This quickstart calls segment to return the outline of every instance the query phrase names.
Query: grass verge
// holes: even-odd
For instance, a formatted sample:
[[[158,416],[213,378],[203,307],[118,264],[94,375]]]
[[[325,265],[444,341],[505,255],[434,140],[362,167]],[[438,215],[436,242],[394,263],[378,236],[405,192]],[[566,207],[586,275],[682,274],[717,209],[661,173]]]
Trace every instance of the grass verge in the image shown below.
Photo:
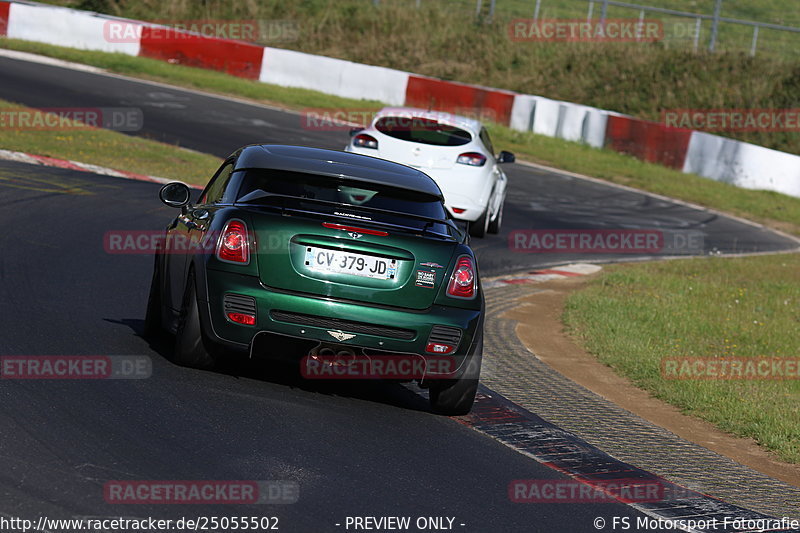
[[[526,132],[517,132],[505,127],[495,125],[490,127],[496,147],[513,151],[521,158],[692,202],[711,208],[741,216],[796,235],[800,235],[800,199],[768,191],[752,191],[693,175],[689,175],[658,165],[648,163],[608,150],[600,150],[574,143]],[[74,62],[96,66],[117,73],[225,95],[230,95],[291,109],[318,108],[337,110],[377,110],[383,105],[378,102],[349,99],[323,94],[316,91],[286,88],[237,78],[218,72],[176,65],[145,58],[91,51],[86,51],[10,39],[0,38],[0,47],[43,55]]]
[[[800,254],[738,258],[708,258],[610,266],[584,290],[572,294],[568,299],[563,317],[569,332],[602,362],[658,398],[676,406],[686,413],[703,419],[734,435],[752,438],[785,461],[800,463],[800,380],[761,380],[666,379],[662,369],[662,358],[756,358],[761,356],[787,358],[800,362]]]
[[[92,164],[121,170],[179,180],[194,184],[205,184],[222,162],[216,157],[158,142],[103,129],[67,129],[59,131],[27,129],[13,129],[0,127],[0,148]],[[25,107],[0,100],[0,108],[5,112],[31,110]]]

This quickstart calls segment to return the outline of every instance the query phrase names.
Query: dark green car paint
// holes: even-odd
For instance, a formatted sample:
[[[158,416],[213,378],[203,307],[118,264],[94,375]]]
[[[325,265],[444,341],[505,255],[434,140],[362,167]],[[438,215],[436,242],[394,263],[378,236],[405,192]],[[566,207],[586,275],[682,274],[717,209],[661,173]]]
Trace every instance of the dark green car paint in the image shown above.
[[[388,235],[372,235],[362,231],[355,239],[349,231],[323,226],[325,222],[349,227],[384,229],[365,220],[232,203],[246,169],[265,168],[327,176],[333,180],[346,178],[354,181],[419,191],[441,198],[441,192],[430,178],[411,168],[364,156],[298,147],[249,146],[232,154],[199,197],[206,200],[216,193],[216,200],[186,206],[166,231],[197,243],[210,236],[211,246],[196,254],[173,254],[166,250],[156,258],[164,327],[175,332],[188,273],[194,272],[201,326],[206,336],[216,345],[254,357],[293,356],[299,359],[307,353],[276,354],[253,343],[258,333],[266,332],[317,343],[324,342],[401,354],[425,354],[427,340],[434,324],[462,329],[462,338],[454,354],[462,364],[465,355],[478,353],[483,322],[483,295],[478,278],[475,298],[467,300],[447,296],[447,288],[458,257],[466,255],[474,259],[466,234],[452,223],[451,237],[427,231],[385,229]],[[304,255],[309,245],[324,250],[344,250],[394,260],[398,268],[393,279],[378,279],[315,271],[304,264]],[[414,333],[409,339],[362,333],[340,342],[329,333],[330,328],[298,324],[272,316],[275,311],[396,328]],[[248,264],[234,264],[220,261],[213,252],[214,239],[230,219],[242,220],[249,230],[251,256]],[[229,294],[252,297],[256,303],[256,323],[251,326],[234,323],[227,318],[222,300]],[[214,191],[220,180],[227,180],[227,187]],[[359,206],[350,206],[347,213],[359,213]]]

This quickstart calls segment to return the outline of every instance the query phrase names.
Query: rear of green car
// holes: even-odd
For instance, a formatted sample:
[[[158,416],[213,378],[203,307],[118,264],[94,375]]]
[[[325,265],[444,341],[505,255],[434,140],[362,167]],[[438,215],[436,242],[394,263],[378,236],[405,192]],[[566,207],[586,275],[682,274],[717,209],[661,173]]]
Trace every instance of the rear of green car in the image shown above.
[[[210,215],[207,230],[217,237],[214,252],[195,257],[200,323],[209,344],[247,352],[252,358],[273,357],[302,361],[311,354],[337,354],[344,357],[373,359],[410,358],[426,362],[423,376],[415,376],[423,387],[430,388],[431,404],[437,412],[462,415],[470,409],[479,377],[483,321],[483,301],[475,259],[464,232],[448,219],[438,187],[415,190],[399,175],[396,184],[385,173],[381,179],[372,179],[369,172],[352,172],[352,163],[371,158],[347,154],[351,172],[318,174],[319,165],[307,170],[295,168],[236,168],[231,181],[237,181],[235,197],[216,206],[205,206]],[[451,364],[435,365],[445,356]]]

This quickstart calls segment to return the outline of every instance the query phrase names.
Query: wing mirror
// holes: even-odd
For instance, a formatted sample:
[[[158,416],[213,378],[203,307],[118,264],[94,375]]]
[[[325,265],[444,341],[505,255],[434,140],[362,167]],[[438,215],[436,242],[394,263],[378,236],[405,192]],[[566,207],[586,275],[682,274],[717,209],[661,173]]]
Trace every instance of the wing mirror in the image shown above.
[[[501,151],[499,155],[498,154],[497,162],[500,163],[514,163],[515,161],[515,156],[513,153],[506,151]]]
[[[189,204],[191,193],[188,186],[179,182],[172,182],[165,185],[160,189],[159,196],[160,200],[167,206],[175,208],[182,208]]]

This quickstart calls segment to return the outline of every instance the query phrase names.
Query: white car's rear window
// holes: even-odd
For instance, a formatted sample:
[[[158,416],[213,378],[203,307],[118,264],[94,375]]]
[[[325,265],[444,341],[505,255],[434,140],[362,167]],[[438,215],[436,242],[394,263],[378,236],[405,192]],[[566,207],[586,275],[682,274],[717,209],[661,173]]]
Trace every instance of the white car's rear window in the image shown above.
[[[379,132],[400,140],[431,145],[444,146],[462,146],[472,141],[472,135],[467,131],[450,125],[442,124],[435,120],[420,117],[386,116],[376,120],[375,127]]]

